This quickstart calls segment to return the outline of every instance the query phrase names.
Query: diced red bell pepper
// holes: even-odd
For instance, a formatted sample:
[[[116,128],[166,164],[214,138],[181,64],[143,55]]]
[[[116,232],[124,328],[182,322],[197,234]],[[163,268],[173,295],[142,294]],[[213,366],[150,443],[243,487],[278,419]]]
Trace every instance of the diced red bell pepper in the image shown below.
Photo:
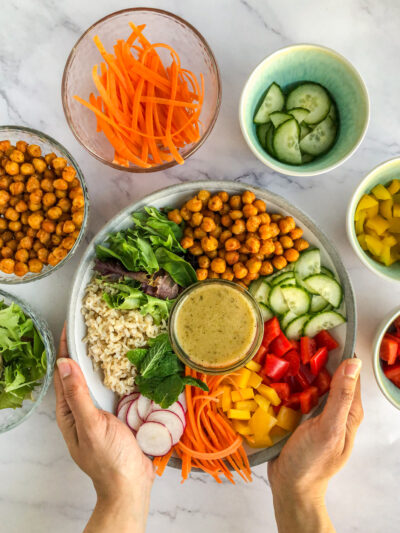
[[[292,349],[292,345],[291,343],[282,332],[281,332],[278,337],[275,338],[270,345],[269,350],[269,352],[279,357],[283,357],[288,351]]]
[[[310,361],[310,369],[313,375],[317,376],[322,368],[324,367],[328,359],[328,349],[325,347],[323,347],[318,349],[316,353],[313,356]]]
[[[400,382],[400,363],[398,363],[389,367],[384,368],[384,373],[387,378],[393,382],[398,381]]]
[[[275,390],[282,401],[288,400],[290,395],[290,388],[288,384],[284,382],[279,382],[277,383],[271,383],[271,387],[275,389]]]
[[[292,340],[288,341],[292,344],[293,349],[297,351],[298,352],[300,352],[300,342],[296,340]]]
[[[298,384],[301,388],[303,390],[308,388],[314,381],[316,377],[310,370],[308,365],[306,365],[300,364],[300,369],[298,373],[295,377],[296,380]]]
[[[273,318],[264,323],[264,334],[262,342],[262,345],[268,349],[269,345],[274,339],[278,337],[281,331],[279,321],[277,317],[273,317]]]
[[[397,339],[389,334],[385,334],[382,340],[380,348],[380,358],[388,363],[388,365],[393,365],[396,361],[398,355],[399,349],[399,343]]]
[[[279,381],[285,376],[290,365],[290,363],[284,359],[283,359],[272,354],[267,354],[266,357],[264,366],[263,371],[268,377],[275,381]]]
[[[326,368],[322,368],[316,379],[314,383],[315,385],[318,389],[319,396],[322,396],[328,392],[330,388],[331,379],[332,379],[330,374],[328,370]]]
[[[261,345],[253,359],[256,363],[263,365],[264,364],[265,356],[267,352],[267,348],[265,346]]]
[[[289,386],[291,393],[301,392],[302,389],[294,376],[289,376],[287,375],[284,379],[285,381]]]
[[[303,414],[308,414],[314,406],[315,407],[318,403],[318,388],[313,386],[299,393],[300,397],[300,408]]]
[[[294,350],[291,350],[285,354],[285,358],[290,364],[286,375],[289,376],[295,376],[299,372],[300,366],[300,356],[298,352]]]
[[[328,351],[334,350],[334,349],[338,348],[339,344],[328,331],[324,330],[317,334],[315,338],[314,338],[316,342],[318,348],[325,347],[326,347]]]
[[[268,386],[270,386],[272,382],[272,380],[262,372],[260,372],[260,374],[262,378],[262,383]]]
[[[386,333],[384,337],[385,337],[392,340],[393,341],[398,343],[398,349],[397,356],[400,356],[400,338],[397,333],[396,331],[394,334]]]
[[[287,399],[289,400],[284,401],[283,404],[284,405],[293,409],[296,410],[300,409],[300,392],[298,392],[291,394],[291,396]]]
[[[316,350],[316,341],[313,339],[309,337],[301,337],[300,342],[300,348],[301,360],[304,365],[308,363],[309,363]]]

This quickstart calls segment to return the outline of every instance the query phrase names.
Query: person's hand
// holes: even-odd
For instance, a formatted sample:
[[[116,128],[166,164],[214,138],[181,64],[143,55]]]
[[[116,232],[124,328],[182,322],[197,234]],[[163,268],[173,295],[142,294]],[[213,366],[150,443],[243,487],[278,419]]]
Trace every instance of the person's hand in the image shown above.
[[[273,494],[279,532],[296,531],[294,524],[296,520],[302,523],[300,530],[304,533],[311,531],[334,531],[325,510],[324,499],[329,479],[340,470],[350,456],[357,430],[363,418],[359,375],[361,367],[361,360],[355,358],[345,360],[338,368],[333,377],[327,402],[322,413],[316,417],[308,420],[297,428],[284,447],[279,457],[268,464],[268,474]],[[315,510],[314,520],[311,516]],[[311,528],[306,527],[308,521]]]
[[[83,375],[79,365],[69,358],[65,330],[65,326],[60,341],[60,346],[54,380],[56,395],[56,408],[57,422],[65,440],[72,458],[81,469],[92,479],[98,498],[96,510],[86,531],[108,531],[108,521],[110,518],[110,531],[117,531],[143,532],[145,527],[154,475],[152,463],[141,451],[130,429],[112,414],[98,409],[93,404]]]

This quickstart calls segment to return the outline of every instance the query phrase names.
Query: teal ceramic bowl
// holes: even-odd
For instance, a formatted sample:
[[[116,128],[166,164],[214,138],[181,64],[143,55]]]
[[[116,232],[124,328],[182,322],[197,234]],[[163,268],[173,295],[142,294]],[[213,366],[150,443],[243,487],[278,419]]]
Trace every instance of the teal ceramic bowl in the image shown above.
[[[393,311],[391,311],[385,318],[380,325],[377,332],[374,343],[373,362],[373,366],[375,377],[379,387],[386,398],[398,409],[400,409],[400,389],[389,380],[384,374],[380,360],[380,347],[383,337],[396,318],[400,316],[400,307]]]
[[[362,196],[369,193],[373,187],[379,184],[387,185],[395,178],[400,178],[400,158],[396,158],[383,163],[376,167],[361,181],[351,199],[347,212],[347,218],[346,223],[348,238],[354,250],[362,262],[372,271],[382,277],[394,281],[400,281],[400,261],[388,267],[376,261],[366,252],[362,249],[357,239],[355,231],[354,218],[357,206]]]
[[[363,140],[369,123],[370,107],[367,89],[360,75],[350,62],[333,50],[321,46],[308,44],[299,44],[281,49],[264,59],[251,74],[242,92],[239,108],[239,117],[242,133],[252,152],[267,166],[280,173],[296,176],[314,176],[331,170],[337,167],[353,154]],[[283,90],[295,83],[303,81],[311,81],[321,84],[330,92],[336,103],[339,113],[339,130],[337,140],[330,150],[310,163],[301,165],[291,165],[280,162],[269,155],[259,143],[253,118],[260,101],[270,84],[275,81]]]

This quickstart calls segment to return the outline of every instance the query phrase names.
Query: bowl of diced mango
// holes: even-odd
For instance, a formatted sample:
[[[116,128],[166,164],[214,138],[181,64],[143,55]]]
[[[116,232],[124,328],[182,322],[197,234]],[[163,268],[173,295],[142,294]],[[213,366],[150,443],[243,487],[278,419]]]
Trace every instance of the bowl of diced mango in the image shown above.
[[[368,268],[382,277],[396,281],[400,281],[400,157],[388,161],[376,167],[361,181],[354,194],[349,205],[347,215],[347,232],[351,245],[360,259]]]

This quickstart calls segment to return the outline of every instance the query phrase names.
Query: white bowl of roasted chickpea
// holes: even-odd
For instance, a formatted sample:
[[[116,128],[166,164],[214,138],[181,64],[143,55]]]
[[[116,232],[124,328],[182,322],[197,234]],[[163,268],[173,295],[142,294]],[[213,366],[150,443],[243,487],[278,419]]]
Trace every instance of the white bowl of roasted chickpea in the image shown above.
[[[82,239],[87,223],[89,203],[85,181],[79,166],[69,152],[55,140],[42,132],[28,128],[15,126],[0,126],[0,283],[9,284],[16,284],[28,282],[45,277],[60,267],[73,255]]]

